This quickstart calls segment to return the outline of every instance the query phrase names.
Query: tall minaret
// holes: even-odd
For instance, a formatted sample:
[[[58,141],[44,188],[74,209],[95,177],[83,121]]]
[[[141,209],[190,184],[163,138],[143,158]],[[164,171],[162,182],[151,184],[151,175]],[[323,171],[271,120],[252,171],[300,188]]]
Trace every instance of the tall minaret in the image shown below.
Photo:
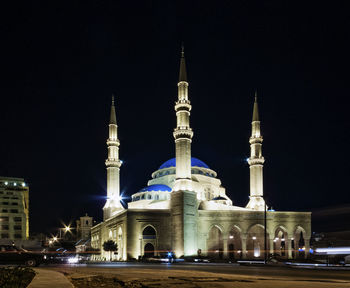
[[[260,124],[258,108],[257,96],[257,92],[255,92],[255,99],[253,111],[252,126],[252,132],[251,136],[249,140],[250,146],[250,157],[248,161],[250,169],[250,200],[246,207],[255,210],[264,211],[265,207],[265,202],[263,196],[263,165],[265,160],[262,154],[262,145],[263,139],[261,135],[260,128]]]
[[[191,106],[188,96],[188,85],[186,71],[184,52],[184,48],[182,47],[178,88],[178,99],[175,104],[175,108],[177,120],[177,126],[174,130],[173,135],[175,139],[176,155],[176,178],[171,195],[171,199],[170,203],[172,222],[172,249],[176,255],[196,255],[198,248],[197,237],[198,225],[198,209],[197,194],[193,190],[191,176],[191,140],[193,136],[193,132],[189,125],[189,121]]]
[[[177,120],[177,126],[174,130],[173,135],[175,139],[176,153],[176,181],[173,190],[191,190],[191,145],[193,134],[193,132],[189,124],[190,112],[192,107],[188,98],[188,88],[187,75],[185,61],[184,51],[184,47],[182,45],[180,64],[179,81],[177,85],[178,87],[178,100],[175,104],[175,108]]]
[[[107,200],[105,205],[103,209],[104,213],[104,220],[109,218],[119,211],[124,209],[120,202],[120,176],[119,178],[121,162],[119,159],[119,147],[120,143],[118,139],[117,130],[117,125],[115,109],[114,102],[114,96],[112,96],[112,101],[110,117],[109,128],[109,137],[107,140],[108,154],[108,158],[105,162],[107,169]]]

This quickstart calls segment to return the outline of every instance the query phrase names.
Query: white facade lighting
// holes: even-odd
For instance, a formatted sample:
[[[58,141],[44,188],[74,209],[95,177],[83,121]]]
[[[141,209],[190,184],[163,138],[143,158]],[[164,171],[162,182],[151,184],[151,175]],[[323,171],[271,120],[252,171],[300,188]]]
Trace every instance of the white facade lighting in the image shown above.
[[[8,185],[8,182],[6,180],[5,185]]]
[[[13,185],[16,186],[17,186],[17,183],[15,181]]]
[[[234,237],[235,236],[231,235],[230,234],[229,239],[233,239]]]
[[[254,236],[251,238],[254,240],[256,240],[256,237]]]

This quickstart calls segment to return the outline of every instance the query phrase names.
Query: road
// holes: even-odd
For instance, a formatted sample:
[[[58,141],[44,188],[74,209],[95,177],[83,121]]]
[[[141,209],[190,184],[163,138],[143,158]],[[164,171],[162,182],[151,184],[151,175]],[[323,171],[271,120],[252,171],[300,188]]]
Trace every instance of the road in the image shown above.
[[[318,287],[350,287],[350,269],[342,270],[319,268],[299,268],[287,266],[247,266],[231,264],[197,263],[158,264],[144,263],[102,263],[100,264],[57,265],[49,265],[47,268],[62,272],[73,277],[83,277],[80,275],[109,275],[109,277],[117,276],[124,281],[158,281],[164,283],[165,279],[171,279],[184,280],[184,287],[191,287],[185,284],[189,283],[197,285],[193,287],[205,287],[203,278],[211,281],[215,278],[220,278],[213,287],[232,287],[227,284],[235,282],[235,287],[292,287],[288,285],[297,284],[294,287]],[[218,286],[220,282],[226,282],[225,286]],[[169,282],[165,287],[172,287]],[[237,283],[238,282],[252,282],[250,283]],[[149,287],[153,287],[151,284],[147,283]],[[199,286],[197,282],[201,282]]]

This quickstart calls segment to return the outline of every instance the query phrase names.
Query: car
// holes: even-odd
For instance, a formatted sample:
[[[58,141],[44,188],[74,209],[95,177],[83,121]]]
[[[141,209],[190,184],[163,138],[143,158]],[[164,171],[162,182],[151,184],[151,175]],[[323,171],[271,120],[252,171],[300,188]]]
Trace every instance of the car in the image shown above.
[[[30,252],[24,249],[20,248],[18,248],[14,245],[0,245],[0,263],[3,264],[10,265],[12,264],[23,265],[31,267],[37,266],[44,262],[44,257],[45,256],[40,253],[38,253]]]

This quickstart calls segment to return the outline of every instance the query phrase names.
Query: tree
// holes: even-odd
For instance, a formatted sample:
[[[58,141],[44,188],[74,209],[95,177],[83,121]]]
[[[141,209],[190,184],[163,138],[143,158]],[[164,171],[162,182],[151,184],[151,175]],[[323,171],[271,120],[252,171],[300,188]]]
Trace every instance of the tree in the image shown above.
[[[104,251],[109,251],[110,253],[110,262],[112,259],[112,252],[114,251],[118,251],[118,245],[112,240],[108,240],[103,243],[103,247]]]

